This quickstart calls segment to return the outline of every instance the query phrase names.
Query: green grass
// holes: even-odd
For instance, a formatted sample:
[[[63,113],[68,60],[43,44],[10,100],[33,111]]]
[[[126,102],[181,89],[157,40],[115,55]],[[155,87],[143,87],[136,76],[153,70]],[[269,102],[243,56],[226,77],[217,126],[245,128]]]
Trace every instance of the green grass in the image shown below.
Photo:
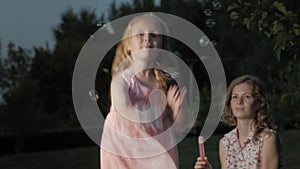
[[[91,147],[84,147],[73,149],[68,149],[55,151],[39,152],[23,154],[8,155],[0,157],[0,169],[99,169],[99,146],[93,146]],[[284,131],[280,133],[282,141],[283,157],[283,168],[294,169],[300,168],[300,130],[291,130],[289,131]],[[188,137],[183,140],[178,145],[180,157],[180,169],[192,169],[197,156],[198,156],[197,139],[196,137]],[[211,163],[215,169],[220,167],[218,156],[218,141],[222,135],[214,135],[207,140],[205,144],[206,153]]]

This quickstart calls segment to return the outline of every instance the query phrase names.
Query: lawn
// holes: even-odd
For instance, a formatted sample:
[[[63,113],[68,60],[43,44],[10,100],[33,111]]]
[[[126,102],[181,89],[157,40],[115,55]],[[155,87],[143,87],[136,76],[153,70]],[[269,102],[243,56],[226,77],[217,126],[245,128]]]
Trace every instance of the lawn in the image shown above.
[[[39,152],[32,153],[0,156],[0,169],[99,169],[99,147],[95,146],[91,147],[82,147],[74,149],[68,149],[55,151]],[[287,131],[284,131],[280,133],[282,141],[283,158],[282,159],[283,164],[283,168],[294,169],[300,168],[300,140],[300,130],[291,130]],[[197,137],[188,137],[183,140],[178,145],[180,156],[180,169],[192,169],[194,165],[195,160],[198,154],[197,141]],[[221,135],[214,135],[208,139],[205,146],[207,155],[214,168],[219,168],[220,164],[218,158],[218,141]]]

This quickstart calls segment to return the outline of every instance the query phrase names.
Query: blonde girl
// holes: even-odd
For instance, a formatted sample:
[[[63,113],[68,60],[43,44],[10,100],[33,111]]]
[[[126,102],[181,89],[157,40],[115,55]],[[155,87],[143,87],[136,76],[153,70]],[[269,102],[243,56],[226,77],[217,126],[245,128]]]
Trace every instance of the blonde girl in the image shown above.
[[[129,23],[123,35],[123,39],[117,47],[115,56],[112,67],[112,81],[111,86],[112,104],[111,109],[106,118],[101,145],[101,169],[107,169],[116,168],[116,169],[165,168],[178,169],[178,155],[176,146],[169,149],[166,145],[170,144],[174,144],[175,140],[172,133],[166,132],[170,126],[172,121],[176,119],[181,110],[183,100],[186,90],[180,89],[175,85],[168,85],[169,77],[164,71],[153,68],[157,57],[161,57],[158,49],[170,50],[167,37],[161,34],[168,34],[168,29],[161,19],[151,13],[147,13],[132,19]],[[157,117],[157,111],[147,111],[154,106],[160,114]],[[161,133],[165,136],[160,137]]]

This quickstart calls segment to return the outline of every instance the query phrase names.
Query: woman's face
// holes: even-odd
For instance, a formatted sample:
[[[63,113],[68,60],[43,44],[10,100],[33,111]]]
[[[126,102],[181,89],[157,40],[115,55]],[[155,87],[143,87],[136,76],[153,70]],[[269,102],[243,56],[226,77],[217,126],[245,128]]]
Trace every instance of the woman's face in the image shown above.
[[[141,19],[137,21],[134,23],[132,28],[131,35],[133,35],[130,39],[129,46],[130,52],[131,50],[131,55],[133,55],[138,52],[142,51],[143,55],[142,57],[149,57],[151,52],[151,57],[157,57],[152,55],[157,55],[157,52],[154,52],[149,49],[154,48],[161,48],[162,46],[162,41],[163,41],[161,33],[162,29],[159,23],[153,19],[151,18],[144,18],[146,19]]]
[[[234,87],[232,92],[230,105],[234,116],[238,119],[251,119],[255,118],[255,114],[258,108],[258,104],[259,105],[256,98],[255,98],[253,90],[253,86],[250,84],[245,82],[240,84],[239,84]]]

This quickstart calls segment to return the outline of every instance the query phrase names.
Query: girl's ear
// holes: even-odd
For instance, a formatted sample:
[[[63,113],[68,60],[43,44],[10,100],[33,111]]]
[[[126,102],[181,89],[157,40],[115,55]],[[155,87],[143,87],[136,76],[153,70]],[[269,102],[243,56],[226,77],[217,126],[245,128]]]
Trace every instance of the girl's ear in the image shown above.
[[[124,47],[127,55],[131,55],[131,48],[129,43],[126,43],[126,45]]]

